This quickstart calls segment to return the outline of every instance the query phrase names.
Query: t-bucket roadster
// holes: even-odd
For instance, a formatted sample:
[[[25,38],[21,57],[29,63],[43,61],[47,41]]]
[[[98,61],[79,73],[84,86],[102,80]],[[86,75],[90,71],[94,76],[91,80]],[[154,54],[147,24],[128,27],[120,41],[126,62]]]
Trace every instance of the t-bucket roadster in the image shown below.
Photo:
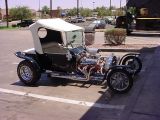
[[[58,19],[45,19],[39,20],[33,24],[29,27],[31,31],[33,38],[34,45],[34,49],[29,50],[21,52],[16,52],[15,55],[20,58],[25,59],[20,62],[17,68],[17,73],[20,79],[24,84],[28,85],[32,85],[36,83],[40,78],[42,73],[47,73],[52,77],[65,78],[75,80],[87,81],[94,80],[102,81],[102,83],[106,83],[111,90],[116,93],[124,93],[130,90],[133,84],[133,76],[139,73],[141,69],[142,65],[140,59],[138,58],[138,54],[128,54],[122,57],[118,62],[117,58],[113,55],[106,57],[101,57],[98,53],[99,50],[95,48],[87,48],[85,45],[84,31],[83,28],[74,25],[57,18]]]

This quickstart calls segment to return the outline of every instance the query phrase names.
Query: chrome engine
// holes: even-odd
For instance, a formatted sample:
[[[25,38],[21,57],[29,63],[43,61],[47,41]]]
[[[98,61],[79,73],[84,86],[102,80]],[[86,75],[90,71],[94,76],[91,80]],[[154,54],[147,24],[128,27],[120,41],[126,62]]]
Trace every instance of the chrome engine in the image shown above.
[[[78,71],[79,71],[85,76],[87,80],[89,80],[92,78],[90,77],[96,74],[103,75],[104,75],[108,69],[112,66],[116,65],[117,63],[117,59],[116,57],[112,55],[108,57],[99,57],[99,55],[98,55],[94,57],[92,55],[92,58],[89,54],[88,56],[83,54],[83,55],[80,59],[77,65]]]

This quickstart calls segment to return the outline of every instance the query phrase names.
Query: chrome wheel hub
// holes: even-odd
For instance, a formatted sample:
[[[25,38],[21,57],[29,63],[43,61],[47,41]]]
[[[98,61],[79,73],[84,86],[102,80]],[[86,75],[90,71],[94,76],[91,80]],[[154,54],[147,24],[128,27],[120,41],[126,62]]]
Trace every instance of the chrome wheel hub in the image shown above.
[[[31,70],[28,66],[22,66],[20,69],[20,74],[23,79],[23,80],[28,81],[32,79],[33,75],[32,71]]]
[[[110,83],[113,87],[115,89],[119,91],[122,91],[126,89],[129,85],[129,79],[127,75],[121,72],[115,72],[117,73],[113,73],[110,79]]]
[[[131,60],[133,61],[128,61],[128,62],[127,66],[128,64],[131,68],[130,70],[131,72],[135,72],[139,69],[139,65],[137,61],[135,60]]]

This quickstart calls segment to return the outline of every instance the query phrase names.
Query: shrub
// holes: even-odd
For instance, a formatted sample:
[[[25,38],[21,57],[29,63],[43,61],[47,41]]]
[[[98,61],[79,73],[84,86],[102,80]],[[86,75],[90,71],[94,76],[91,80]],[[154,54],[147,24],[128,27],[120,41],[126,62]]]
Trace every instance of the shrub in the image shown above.
[[[125,43],[126,34],[127,34],[125,29],[119,28],[113,28],[115,29],[106,30],[105,33],[105,43],[107,43],[113,45],[120,45],[124,43]]]

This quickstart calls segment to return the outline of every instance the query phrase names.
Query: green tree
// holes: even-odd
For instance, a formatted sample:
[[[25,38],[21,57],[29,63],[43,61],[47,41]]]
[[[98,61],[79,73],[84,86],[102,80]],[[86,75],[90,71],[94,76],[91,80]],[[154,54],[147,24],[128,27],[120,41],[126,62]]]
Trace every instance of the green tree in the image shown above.
[[[86,17],[93,15],[92,14],[92,10],[88,8],[84,8],[82,7],[80,8],[79,9],[80,15]],[[76,16],[77,14],[77,8],[72,8],[74,9],[70,9],[67,15],[70,16]]]
[[[80,15],[86,17],[88,17],[92,15],[92,10],[88,8],[80,8]]]
[[[131,13],[132,15],[136,15],[136,7],[129,7],[127,11]]]
[[[49,6],[48,8],[46,5],[42,7],[42,14],[49,14],[50,12]]]
[[[125,12],[121,9],[116,9],[116,15],[114,16],[123,16]]]
[[[70,9],[67,15],[70,16],[76,16],[77,14],[77,8],[72,8],[74,9]]]
[[[19,6],[20,7],[11,8],[9,12],[12,19],[17,20],[21,20],[22,21],[24,19],[29,19],[33,16],[32,15],[31,11],[28,7],[24,6],[23,7]]]
[[[98,12],[98,16],[102,17],[107,16],[107,9],[104,7],[98,7],[94,10]]]

